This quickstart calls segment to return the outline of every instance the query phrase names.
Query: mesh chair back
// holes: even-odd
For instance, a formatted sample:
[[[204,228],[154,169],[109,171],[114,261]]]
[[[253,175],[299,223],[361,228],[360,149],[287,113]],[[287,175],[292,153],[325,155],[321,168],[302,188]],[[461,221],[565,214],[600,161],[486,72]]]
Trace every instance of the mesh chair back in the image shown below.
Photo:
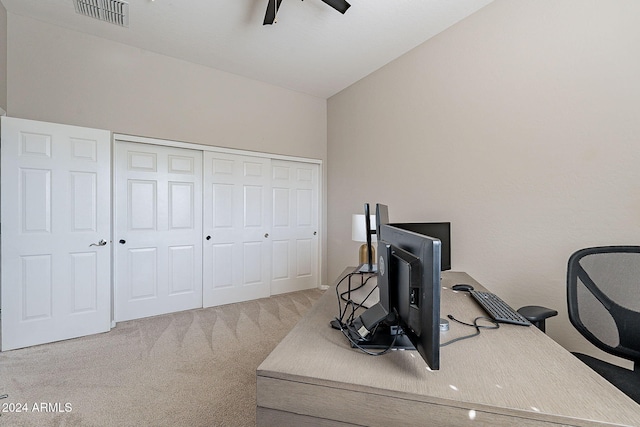
[[[582,335],[599,348],[607,352],[636,362],[640,362],[640,246],[611,246],[581,249],[569,258],[568,268],[567,289],[569,317],[571,322]]]

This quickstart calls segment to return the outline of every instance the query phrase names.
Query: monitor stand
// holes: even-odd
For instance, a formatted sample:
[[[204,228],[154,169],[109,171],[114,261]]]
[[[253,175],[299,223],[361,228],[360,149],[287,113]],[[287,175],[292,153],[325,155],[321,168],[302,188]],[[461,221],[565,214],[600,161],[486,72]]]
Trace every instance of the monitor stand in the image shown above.
[[[370,265],[365,263],[360,266],[357,271],[359,273],[377,273],[377,265],[375,264]]]
[[[415,350],[415,346],[412,344],[407,335],[403,334],[399,327],[385,327],[380,328],[369,340],[357,342],[357,345],[362,348],[372,350],[384,350],[388,348],[393,344],[393,349],[408,350]],[[398,333],[398,329],[400,329],[400,335],[397,336],[395,343],[393,343],[394,336]],[[351,344],[352,347],[357,347],[353,344]]]

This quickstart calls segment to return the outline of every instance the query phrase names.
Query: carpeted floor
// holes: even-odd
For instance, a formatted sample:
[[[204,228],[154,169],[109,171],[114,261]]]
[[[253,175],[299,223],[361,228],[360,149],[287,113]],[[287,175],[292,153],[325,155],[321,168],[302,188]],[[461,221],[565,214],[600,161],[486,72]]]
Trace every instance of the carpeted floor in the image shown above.
[[[321,291],[314,289],[231,305],[183,312],[120,323],[111,332],[67,341],[0,353],[0,395],[7,394],[7,398],[0,400],[0,426],[238,426],[255,426],[256,370],[258,366],[321,295]]]

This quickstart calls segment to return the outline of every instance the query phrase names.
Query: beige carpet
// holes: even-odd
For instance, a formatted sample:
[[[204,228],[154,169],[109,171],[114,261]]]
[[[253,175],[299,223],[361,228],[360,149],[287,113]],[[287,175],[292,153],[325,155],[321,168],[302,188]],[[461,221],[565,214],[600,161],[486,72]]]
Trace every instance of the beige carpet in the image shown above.
[[[0,426],[255,426],[256,368],[321,295],[320,290],[309,290],[231,305],[190,311],[120,323],[111,332],[67,341],[0,353],[0,395],[7,393],[9,398],[0,400]]]

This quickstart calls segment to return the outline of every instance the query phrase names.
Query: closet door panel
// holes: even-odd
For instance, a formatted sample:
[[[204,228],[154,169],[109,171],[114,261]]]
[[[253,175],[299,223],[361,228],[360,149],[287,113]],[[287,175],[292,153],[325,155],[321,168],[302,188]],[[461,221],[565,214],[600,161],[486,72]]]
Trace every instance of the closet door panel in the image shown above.
[[[318,266],[319,242],[318,237],[319,183],[319,166],[315,164],[280,160],[272,160],[272,189],[273,211],[271,230],[271,237],[273,255],[272,260],[271,295],[317,287],[319,279]]]
[[[115,254],[115,319],[121,321],[202,307],[202,151],[132,142],[117,141],[115,145]]]
[[[204,215],[204,228],[203,303],[205,307],[231,303],[265,297],[269,296],[269,272],[271,255],[269,245],[270,205],[270,159],[215,152],[204,152],[204,184],[205,188]]]

